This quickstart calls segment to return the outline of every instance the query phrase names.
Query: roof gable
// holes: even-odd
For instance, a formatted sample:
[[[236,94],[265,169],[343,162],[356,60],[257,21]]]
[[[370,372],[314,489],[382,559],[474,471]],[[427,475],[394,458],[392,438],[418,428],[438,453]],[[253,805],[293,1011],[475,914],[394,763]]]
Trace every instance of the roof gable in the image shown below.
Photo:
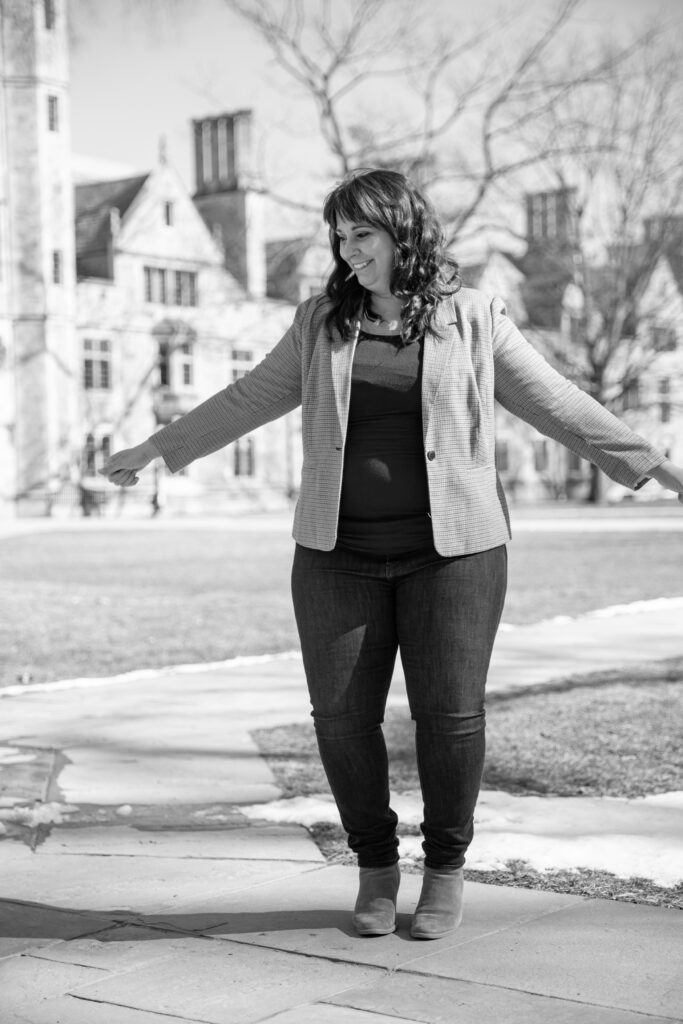
[[[123,218],[149,177],[149,173],[125,179],[80,185],[75,187],[75,224],[77,257],[82,255],[98,253],[106,251],[111,239],[111,212],[115,207]]]

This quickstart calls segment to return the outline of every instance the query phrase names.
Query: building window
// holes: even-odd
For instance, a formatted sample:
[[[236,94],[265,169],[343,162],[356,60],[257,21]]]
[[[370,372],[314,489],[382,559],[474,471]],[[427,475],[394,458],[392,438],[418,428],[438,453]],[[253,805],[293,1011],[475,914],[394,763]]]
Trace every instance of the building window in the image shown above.
[[[145,301],[154,303],[167,304],[167,273],[165,269],[150,267],[144,267],[144,283]]]
[[[666,326],[653,325],[651,329],[651,343],[655,351],[660,352],[675,351],[677,346],[676,343],[676,334],[673,328]]]
[[[43,6],[44,10],[44,17],[45,27],[48,31],[54,29],[55,25],[55,4],[54,0],[44,0]]]
[[[527,211],[528,233],[531,240],[538,241],[560,240],[564,242],[573,240],[576,236],[576,216],[574,206],[574,189],[560,189],[555,191],[535,193],[527,196]]]
[[[531,234],[534,239],[552,239],[558,236],[558,202],[561,194],[555,193],[539,193],[532,196],[530,201],[531,215],[530,220]]]
[[[54,250],[52,253],[52,278],[54,284],[62,284],[62,269],[63,265],[62,258],[62,254],[60,250]]]
[[[583,470],[583,460],[575,451],[568,451],[568,470],[569,474],[574,475],[582,474]]]
[[[112,385],[111,370],[111,346],[109,340],[99,340],[85,339],[83,344],[84,350],[83,375],[83,382],[85,390],[110,390]]]
[[[640,398],[640,385],[638,380],[634,380],[627,383],[624,388],[622,393],[623,407],[624,410],[631,410],[638,409],[641,403]]]
[[[214,240],[220,249],[225,250],[225,240],[223,224],[219,222],[212,222],[211,227],[211,232]]]
[[[166,342],[160,342],[159,347],[159,358],[158,362],[159,382],[159,386],[164,387],[170,387],[171,377],[170,354],[170,345]]]
[[[544,440],[534,441],[533,448],[534,466],[535,472],[542,473],[548,469],[548,451],[547,442]]]
[[[181,378],[183,386],[190,387],[194,384],[194,379],[193,354],[192,346],[188,343],[181,345],[180,352],[180,364]]]
[[[254,443],[251,437],[242,438],[235,442],[234,449],[234,475],[237,477],[253,477],[255,474],[255,462]]]
[[[499,472],[507,472],[509,469],[509,446],[507,441],[497,441],[495,445],[495,459],[496,467]]]
[[[587,325],[585,317],[581,314],[569,313],[569,339],[571,344],[581,344],[586,341]]]
[[[107,458],[109,458],[111,451],[111,439],[109,435],[103,435],[98,439],[91,433],[87,433],[82,451],[81,467],[83,476],[95,476],[102,467]]]
[[[197,306],[197,273],[188,271],[175,271],[175,304],[182,306]]]
[[[671,420],[671,382],[670,378],[666,377],[659,380],[659,401],[660,423],[669,423]]]
[[[174,204],[167,200],[164,204],[164,221],[167,226],[173,226],[174,208]]]
[[[49,130],[56,133],[59,129],[59,106],[58,97],[53,95],[48,95],[48,122]]]
[[[231,353],[232,367],[232,378],[233,382],[245,376],[248,371],[252,368],[253,362],[253,351],[244,349],[233,349]]]

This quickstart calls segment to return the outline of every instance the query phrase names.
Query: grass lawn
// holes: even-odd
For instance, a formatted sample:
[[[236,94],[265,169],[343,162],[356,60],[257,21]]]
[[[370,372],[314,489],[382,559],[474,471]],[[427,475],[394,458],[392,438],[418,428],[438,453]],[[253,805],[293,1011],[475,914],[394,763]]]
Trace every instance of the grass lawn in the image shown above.
[[[167,529],[161,520],[151,528],[67,530],[0,539],[0,686],[15,683],[18,677],[39,681],[87,675],[100,676],[143,667],[227,659],[237,655],[282,651],[299,647],[289,596],[289,575],[293,544],[288,532],[249,531],[248,524],[223,530],[208,527],[191,530]],[[559,614],[576,614],[605,605],[683,593],[680,566],[683,562],[683,533],[530,533],[520,532],[510,547],[510,581],[504,621],[525,624]]]

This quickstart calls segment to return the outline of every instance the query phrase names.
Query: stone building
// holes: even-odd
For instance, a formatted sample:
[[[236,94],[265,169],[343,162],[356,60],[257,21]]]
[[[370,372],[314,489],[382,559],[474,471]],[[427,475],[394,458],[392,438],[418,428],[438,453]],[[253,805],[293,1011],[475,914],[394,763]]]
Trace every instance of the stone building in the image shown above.
[[[292,303],[266,297],[266,257],[261,194],[253,186],[250,165],[250,112],[240,111],[193,122],[197,191],[191,198],[161,149],[158,166],[147,173],[122,179],[72,184],[69,126],[69,89],[66,0],[6,0],[0,7],[0,42],[6,59],[0,72],[0,510],[6,514],[37,514],[120,509],[124,495],[96,474],[108,452],[137,442],[250,369],[278,340],[292,321]],[[155,464],[125,496],[126,508],[166,501],[180,511],[265,507],[288,502],[295,491],[299,468],[299,417],[295,414],[263,428],[172,478]]]
[[[67,0],[2,0],[0,7],[0,501],[0,515],[119,511],[124,495],[96,474],[109,451],[135,443],[248,370],[273,346],[291,322],[294,304],[321,290],[331,264],[326,235],[266,242],[263,197],[255,186],[251,164],[251,113],[244,110],[196,120],[192,126],[196,173],[196,194],[189,195],[161,149],[157,166],[147,173],[118,179],[73,182],[70,138]],[[658,252],[639,300],[641,313],[631,341],[645,353],[642,375],[619,380],[630,368],[615,363],[613,410],[679,462],[683,460],[683,218],[669,214],[646,221],[642,246]],[[465,283],[502,296],[529,340],[544,350],[572,345],[573,331],[584,315],[569,259],[573,238],[571,190],[561,189],[527,196],[527,246],[523,256],[493,250],[461,270]],[[156,464],[125,497],[125,508],[169,507],[190,511],[267,507],[289,501],[296,489],[300,467],[300,416],[291,414],[171,478]],[[498,466],[509,494],[519,500],[586,496],[590,470],[586,464],[502,410],[498,410]],[[656,498],[662,491],[652,483],[637,496]],[[612,487],[606,495],[619,500],[625,490]]]

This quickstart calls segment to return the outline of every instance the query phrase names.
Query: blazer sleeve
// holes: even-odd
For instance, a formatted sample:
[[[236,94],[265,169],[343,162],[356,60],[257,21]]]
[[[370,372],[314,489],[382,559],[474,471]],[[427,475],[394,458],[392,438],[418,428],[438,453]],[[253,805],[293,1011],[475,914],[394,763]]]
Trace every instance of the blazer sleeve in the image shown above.
[[[648,480],[648,472],[665,461],[665,456],[596,401],[551,367],[524,337],[507,316],[504,303],[496,297],[491,304],[495,377],[495,396],[502,406],[532,425],[543,434],[561,443],[583,458],[595,464],[616,482],[635,490]]]
[[[152,436],[151,440],[172,472],[176,472],[197,459],[212,453],[259,427],[293,410],[301,403],[302,385],[301,361],[302,343],[302,329],[306,306],[305,302],[297,310],[292,324],[278,343],[259,364],[237,381],[231,384]]]

